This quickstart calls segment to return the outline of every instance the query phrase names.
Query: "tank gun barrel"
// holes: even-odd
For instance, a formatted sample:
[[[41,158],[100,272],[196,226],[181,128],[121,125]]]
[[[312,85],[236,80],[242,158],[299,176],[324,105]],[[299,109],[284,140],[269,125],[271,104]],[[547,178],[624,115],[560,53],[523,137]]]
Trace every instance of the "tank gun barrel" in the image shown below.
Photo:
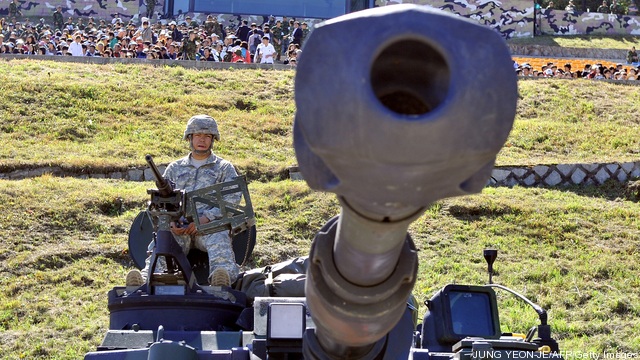
[[[374,358],[376,350],[384,347],[385,336],[401,318],[417,275],[417,252],[406,229],[431,203],[442,198],[479,192],[488,181],[498,152],[506,140],[514,120],[517,97],[517,84],[509,52],[501,36],[493,30],[443,12],[412,5],[395,5],[354,13],[327,21],[316,28],[306,43],[298,65],[295,84],[297,109],[294,126],[294,145],[300,171],[311,188],[336,193],[343,208],[340,215],[327,223],[313,241],[305,292],[316,327],[315,333],[305,333],[305,358]],[[326,57],[327,52],[344,56]]]

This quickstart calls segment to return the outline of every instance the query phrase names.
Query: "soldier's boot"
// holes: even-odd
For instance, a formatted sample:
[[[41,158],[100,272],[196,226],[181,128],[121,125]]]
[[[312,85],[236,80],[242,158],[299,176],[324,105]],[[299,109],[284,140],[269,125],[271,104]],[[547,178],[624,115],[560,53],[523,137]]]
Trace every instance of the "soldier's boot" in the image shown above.
[[[144,280],[140,271],[136,269],[132,269],[134,270],[131,270],[127,273],[125,282],[127,287],[131,286],[135,286],[138,287],[143,285],[144,284]]]
[[[229,287],[230,285],[230,277],[228,271],[222,268],[216,268],[211,275],[210,274],[209,281],[210,285],[215,286],[222,286]]]

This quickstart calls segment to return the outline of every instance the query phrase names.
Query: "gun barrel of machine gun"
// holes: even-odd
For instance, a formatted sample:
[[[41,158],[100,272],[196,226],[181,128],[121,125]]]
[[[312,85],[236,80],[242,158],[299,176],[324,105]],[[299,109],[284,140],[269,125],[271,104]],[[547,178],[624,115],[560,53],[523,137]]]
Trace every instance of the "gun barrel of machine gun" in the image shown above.
[[[170,183],[164,178],[155,164],[151,155],[147,154],[145,157],[145,159],[153,173],[156,180],[155,180],[159,195],[163,197],[168,197],[172,195],[173,189]]]

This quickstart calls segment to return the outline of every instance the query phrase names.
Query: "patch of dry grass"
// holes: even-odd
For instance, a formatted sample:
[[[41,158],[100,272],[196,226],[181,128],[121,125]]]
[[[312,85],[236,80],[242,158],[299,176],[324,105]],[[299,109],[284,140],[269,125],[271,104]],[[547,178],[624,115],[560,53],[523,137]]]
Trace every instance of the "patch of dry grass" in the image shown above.
[[[631,351],[640,347],[640,330],[637,319],[640,314],[640,267],[637,261],[640,249],[640,205],[625,186],[611,183],[601,187],[560,189],[486,188],[483,194],[439,201],[411,226],[410,231],[419,250],[420,268],[414,293],[421,303],[441,287],[450,282],[476,284],[486,283],[486,266],[480,250],[490,245],[500,250],[494,281],[514,288],[548,309],[551,324],[563,350],[597,353]],[[126,272],[133,266],[126,252],[127,230],[138,211],[144,207],[150,183],[134,183],[117,180],[85,180],[45,176],[21,181],[0,181],[0,230],[4,234],[0,239],[0,359],[77,359],[96,348],[108,327],[107,292],[113,286],[122,285]],[[257,217],[258,241],[250,267],[258,267],[307,254],[316,231],[339,210],[335,196],[311,191],[304,182],[281,181],[268,183],[254,182],[249,187]],[[524,332],[535,323],[535,312],[503,293],[499,293],[503,331]]]

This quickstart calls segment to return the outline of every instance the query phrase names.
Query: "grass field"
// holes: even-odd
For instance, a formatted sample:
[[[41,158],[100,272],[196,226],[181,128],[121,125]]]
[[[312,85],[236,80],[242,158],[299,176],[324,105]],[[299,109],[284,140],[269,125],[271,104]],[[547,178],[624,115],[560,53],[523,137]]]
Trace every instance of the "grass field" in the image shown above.
[[[523,293],[549,310],[550,321],[563,349],[571,351],[631,351],[640,347],[640,266],[637,261],[640,236],[640,203],[624,186],[609,184],[601,188],[579,189],[561,189],[487,188],[483,194],[438,202],[411,226],[411,232],[419,249],[420,267],[415,293],[421,303],[446,283],[483,283],[488,279],[481,249],[491,246],[500,250],[494,280]],[[108,180],[61,179],[45,176],[39,178],[16,181],[0,181],[0,211],[5,215],[0,222],[3,235],[0,241],[0,352],[3,359],[24,358],[77,359],[98,345],[108,325],[106,293],[111,287],[122,284],[125,274],[132,264],[126,253],[127,231],[131,221],[147,200],[145,190],[153,184]],[[302,181],[253,182],[250,187],[258,222],[259,235],[252,265],[256,267],[306,254],[314,234],[323,223],[339,211],[334,196],[310,191]],[[524,332],[535,323],[535,312],[501,293],[503,331]]]
[[[291,142],[291,130],[295,108],[293,100],[293,71],[240,70],[218,71],[198,71],[178,67],[158,68],[141,65],[106,65],[102,66],[21,60],[0,63],[0,92],[7,95],[0,98],[0,112],[3,120],[0,124],[0,171],[36,165],[54,165],[77,170],[88,168],[125,169],[130,166],[143,166],[145,153],[151,153],[159,163],[167,162],[183,154],[186,148],[180,137],[187,119],[197,113],[208,113],[219,121],[222,137],[215,150],[222,156],[229,159],[252,178],[280,178],[285,168],[296,164]],[[497,161],[499,165],[521,165],[621,161],[631,161],[639,157],[640,141],[640,116],[640,87],[590,81],[545,81],[519,81],[520,100],[514,129]],[[35,144],[39,151],[32,151]]]
[[[334,196],[311,191],[304,182],[281,180],[282,170],[295,163],[290,131],[295,108],[293,101],[293,72],[229,70],[207,71],[141,66],[96,66],[30,61],[0,62],[0,143],[0,170],[49,164],[74,169],[123,168],[142,165],[144,153],[152,153],[159,162],[167,162],[185,153],[186,145],[179,140],[187,118],[196,113],[209,113],[219,121],[223,140],[216,144],[218,153],[233,162],[252,179],[249,187],[257,216],[258,240],[251,266],[258,267],[305,254],[317,229],[340,210]],[[609,183],[595,188],[487,188],[479,195],[438,201],[409,228],[419,249],[420,267],[415,293],[421,303],[446,283],[486,283],[487,275],[481,249],[490,246],[500,249],[494,281],[514,288],[549,309],[550,322],[563,350],[578,352],[637,352],[640,347],[640,207],[637,183]],[[127,232],[133,218],[147,203],[146,189],[154,184],[109,180],[44,177],[14,181],[0,180],[0,286],[0,359],[78,359],[98,345],[108,327],[107,290],[124,282],[124,275],[133,266],[127,255]],[[497,162],[502,165],[579,162],[639,161],[639,146],[638,87],[590,81],[520,81],[517,122]],[[500,292],[502,330],[524,332],[536,322],[534,312]]]

